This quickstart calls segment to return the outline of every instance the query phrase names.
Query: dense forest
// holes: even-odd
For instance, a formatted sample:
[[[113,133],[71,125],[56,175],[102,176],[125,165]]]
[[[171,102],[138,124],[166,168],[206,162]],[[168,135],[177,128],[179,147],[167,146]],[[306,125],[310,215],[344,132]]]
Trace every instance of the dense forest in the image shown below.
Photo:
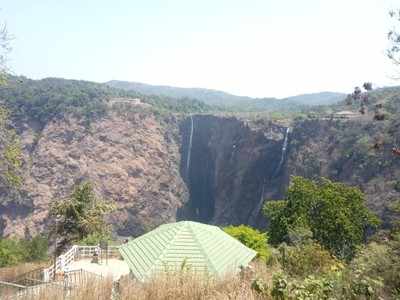
[[[123,98],[130,99],[139,98],[142,102],[150,104],[155,111],[160,112],[165,112],[165,111],[181,113],[196,112],[207,112],[214,108],[197,100],[185,98],[180,99],[157,96],[147,96],[131,91],[126,91],[110,87],[102,84],[86,81],[70,80],[55,78],[48,78],[40,80],[34,80],[23,77],[8,76],[6,84],[0,87],[0,100],[10,112],[11,116],[20,120],[27,119],[36,121],[43,124],[54,118],[62,117],[66,113],[72,113],[83,117],[89,119],[101,116],[106,114],[107,103],[114,98]]]

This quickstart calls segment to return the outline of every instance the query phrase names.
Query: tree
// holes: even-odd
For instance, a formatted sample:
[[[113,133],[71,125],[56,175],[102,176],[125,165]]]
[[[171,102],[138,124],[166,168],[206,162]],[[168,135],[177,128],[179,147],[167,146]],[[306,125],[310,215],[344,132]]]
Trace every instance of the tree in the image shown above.
[[[15,131],[10,128],[10,123],[8,117],[8,111],[0,106],[0,186],[11,187],[18,187],[21,183],[20,168],[22,163],[21,158],[21,150],[18,137]]]
[[[265,204],[263,211],[270,223],[270,234],[271,242],[276,243],[287,241],[291,232],[311,230],[313,239],[331,251],[331,253],[341,258],[351,258],[354,254],[357,246],[363,243],[368,229],[376,227],[379,223],[378,218],[369,211],[365,205],[364,195],[358,188],[347,186],[345,184],[333,182],[327,179],[323,178],[318,181],[314,181],[299,177],[293,177],[285,201],[276,202],[272,201]]]
[[[0,104],[0,187],[18,187],[21,183],[21,178],[19,175],[21,164],[21,151],[17,135],[14,130],[11,129],[8,111]],[[5,84],[6,73],[8,69],[6,63],[7,59],[7,55],[10,50],[10,44],[9,46],[10,39],[6,27],[4,26],[0,28],[0,87]]]
[[[99,237],[105,237],[110,234],[110,228],[106,223],[104,218],[106,214],[110,212],[114,209],[114,205],[108,201],[97,198],[92,185],[90,182],[85,182],[76,186],[69,198],[59,201],[54,202],[50,209],[50,214],[55,221],[53,233],[64,238],[59,243],[59,249],[72,242],[78,242],[91,235],[95,235]]]
[[[393,10],[389,12],[389,14],[391,18],[394,22],[394,24],[393,28],[389,31],[388,35],[388,39],[390,43],[390,45],[388,49],[387,50],[387,55],[392,62],[397,66],[400,66],[400,33],[399,29],[400,25],[400,9],[396,10]]]
[[[10,41],[11,39],[8,33],[7,29],[5,25],[0,26],[0,77],[0,84],[4,84],[7,71],[8,70],[7,65],[7,56],[11,49],[10,45]]]
[[[271,254],[270,250],[267,243],[268,242],[268,238],[266,234],[259,231],[248,226],[244,225],[238,226],[228,226],[223,229],[225,232],[235,238],[248,247],[258,252],[257,256],[262,260],[267,261]]]

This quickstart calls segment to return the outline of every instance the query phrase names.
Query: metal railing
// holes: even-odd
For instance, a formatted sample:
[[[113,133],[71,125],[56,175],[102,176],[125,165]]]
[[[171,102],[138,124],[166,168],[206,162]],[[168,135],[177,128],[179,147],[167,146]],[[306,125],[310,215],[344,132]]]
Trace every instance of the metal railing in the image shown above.
[[[62,278],[60,281],[50,282],[45,282],[38,280],[31,279],[35,282],[35,285],[24,285],[1,281],[0,282],[0,299],[25,299],[29,297],[36,296],[49,291],[49,289],[54,289],[57,291],[63,292],[64,295],[68,295],[71,290],[75,288],[86,284],[94,280],[103,280],[104,276],[81,269],[78,270],[67,271],[62,274]]]
[[[118,250],[118,246],[108,246],[107,249],[101,249],[99,245],[93,246],[86,246],[74,245],[65,253],[57,257],[55,264],[54,264],[48,268],[43,269],[43,273],[42,280],[46,282],[50,281],[54,277],[57,272],[65,272],[68,266],[73,262],[79,259],[93,257],[96,253],[100,258],[105,256],[108,258],[115,257],[119,257],[120,255]]]

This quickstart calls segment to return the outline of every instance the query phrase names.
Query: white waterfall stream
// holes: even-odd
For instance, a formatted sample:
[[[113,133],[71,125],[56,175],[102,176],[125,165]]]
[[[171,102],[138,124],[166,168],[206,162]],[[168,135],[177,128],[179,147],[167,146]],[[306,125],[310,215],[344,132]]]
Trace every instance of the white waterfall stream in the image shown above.
[[[286,156],[287,149],[288,143],[288,138],[290,131],[290,130],[289,126],[286,130],[282,146],[281,154],[281,158],[279,162],[278,166],[275,171],[273,177],[276,177],[279,173],[280,171]],[[265,182],[265,178],[262,183],[262,189],[261,191],[260,200],[258,204],[253,211],[251,215],[251,219],[254,223],[253,225],[255,226],[256,219],[260,212],[264,203],[264,198]]]
[[[275,170],[274,177],[277,176],[280,171],[286,156],[287,147],[288,143],[288,137],[290,132],[290,128],[289,126],[286,130],[282,147],[281,156],[281,158],[278,165],[277,169]]]
[[[186,165],[186,173],[188,177],[189,175],[190,164],[191,156],[192,142],[193,138],[194,124],[192,115],[190,115],[191,125],[190,134],[189,138],[188,151]]]

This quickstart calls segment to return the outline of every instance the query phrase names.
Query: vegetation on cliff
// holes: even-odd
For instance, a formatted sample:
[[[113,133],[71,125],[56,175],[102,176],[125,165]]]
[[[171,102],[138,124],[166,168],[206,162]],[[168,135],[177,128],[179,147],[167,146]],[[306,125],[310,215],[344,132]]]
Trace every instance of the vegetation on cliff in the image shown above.
[[[177,113],[200,112],[211,111],[211,107],[197,100],[187,98],[179,99],[157,96],[145,96],[135,92],[130,92],[121,90],[97,83],[85,81],[60,79],[61,78],[48,78],[40,80],[33,80],[23,77],[7,76],[7,85],[0,87],[0,103],[6,106],[12,114],[12,117],[18,120],[33,120],[43,125],[56,118],[61,118],[66,114],[73,114],[84,118],[89,121],[94,118],[104,116],[107,112],[107,105],[110,100],[116,98],[122,98],[128,101],[135,98],[139,98],[143,102],[150,104],[153,110],[160,112],[173,112]]]
[[[120,81],[115,80],[105,83],[110,86],[128,91],[132,91],[140,93],[144,95],[163,97],[168,97],[178,99],[185,98],[196,99],[206,104],[214,106],[218,106],[221,110],[233,112],[257,112],[261,111],[276,112],[296,112],[300,110],[309,109],[313,106],[334,104],[340,101],[344,98],[344,94],[331,92],[325,92],[309,94],[305,94],[281,99],[273,98],[254,98],[243,96],[237,96],[222,91],[198,88],[181,88],[177,87],[152,85],[134,82]]]

